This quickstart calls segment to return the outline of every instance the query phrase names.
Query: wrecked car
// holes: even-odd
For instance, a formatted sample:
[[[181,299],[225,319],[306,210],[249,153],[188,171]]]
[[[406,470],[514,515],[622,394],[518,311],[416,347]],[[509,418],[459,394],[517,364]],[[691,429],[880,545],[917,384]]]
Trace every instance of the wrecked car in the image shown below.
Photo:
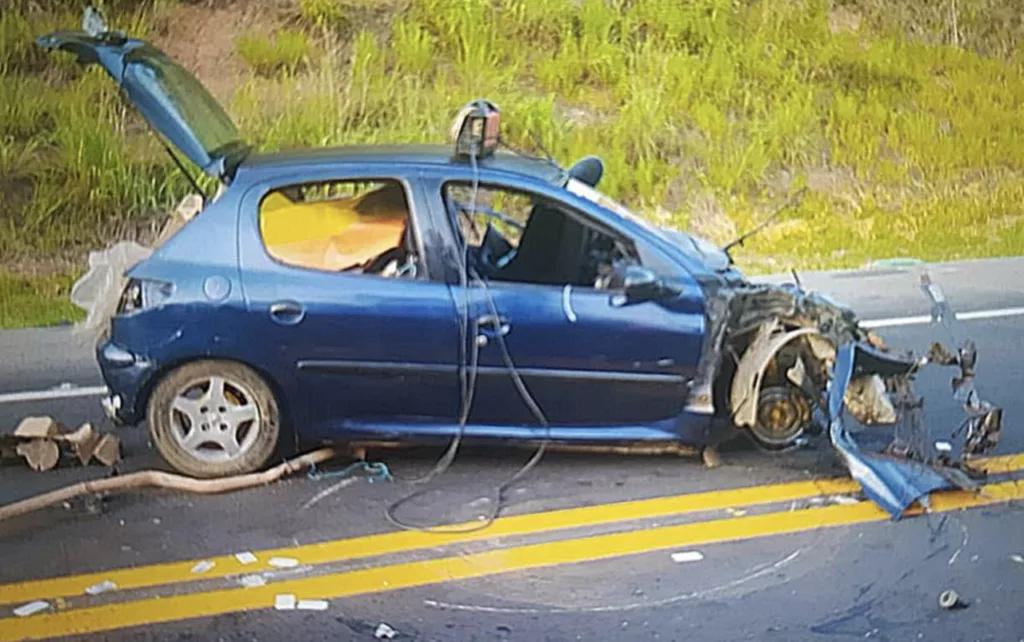
[[[551,160],[517,153],[500,143],[500,112],[488,101],[471,102],[455,120],[452,145],[374,145],[259,153],[244,141],[230,118],[195,77],[152,45],[117,33],[57,32],[37,39],[43,47],[66,51],[106,69],[152,126],[187,160],[222,183],[216,198],[204,200],[200,212],[124,273],[123,289],[95,351],[110,394],[104,405],[113,421],[134,425],[147,421],[153,442],[168,463],[188,475],[211,477],[255,471],[291,441],[410,442],[452,437],[705,451],[742,434],[773,452],[796,448],[827,425],[852,471],[869,456],[850,447],[838,416],[843,406],[865,424],[893,425],[901,408],[893,394],[921,363],[913,358],[879,357],[873,370],[851,354],[888,355],[888,350],[847,307],[795,285],[754,284],[736,269],[727,251],[690,234],[654,226],[598,191],[604,164],[591,156],[566,169]],[[910,472],[883,473],[882,486],[900,483]],[[906,450],[876,455],[911,463],[915,454]],[[916,462],[933,470],[942,463],[919,455]],[[838,365],[843,368],[840,391],[833,385]]]

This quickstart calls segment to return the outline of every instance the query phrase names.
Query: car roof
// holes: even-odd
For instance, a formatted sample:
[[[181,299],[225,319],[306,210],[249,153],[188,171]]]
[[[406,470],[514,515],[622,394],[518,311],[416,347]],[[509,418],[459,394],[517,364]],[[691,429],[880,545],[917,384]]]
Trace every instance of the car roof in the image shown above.
[[[313,166],[376,163],[410,167],[417,166],[464,168],[470,166],[470,161],[455,156],[451,146],[431,144],[374,144],[303,148],[272,152],[252,153],[239,165],[236,180],[247,182],[267,178],[276,173]],[[511,173],[547,182],[559,182],[564,176],[564,170],[553,163],[539,158],[534,158],[500,150],[493,155],[479,160],[477,165],[481,169]]]

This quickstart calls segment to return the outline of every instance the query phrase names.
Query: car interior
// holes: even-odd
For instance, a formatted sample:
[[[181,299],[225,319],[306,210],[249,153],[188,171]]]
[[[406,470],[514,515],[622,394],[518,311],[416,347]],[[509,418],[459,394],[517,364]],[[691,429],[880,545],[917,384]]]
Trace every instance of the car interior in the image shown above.
[[[489,190],[477,192],[484,197],[474,207],[465,196],[467,191],[458,184],[446,185],[445,199],[456,227],[469,243],[470,266],[483,278],[494,281],[609,289],[617,287],[619,268],[640,263],[637,256],[628,245],[591,225],[587,224],[554,203],[530,197],[523,223],[516,221],[516,216],[486,205]],[[501,227],[512,232],[502,232]]]
[[[394,277],[416,278],[418,265],[412,233],[410,212],[404,189],[397,181],[376,181],[370,184],[337,181],[286,187],[268,194],[260,204],[259,218],[261,235],[268,254],[277,261],[292,266],[320,270]]]

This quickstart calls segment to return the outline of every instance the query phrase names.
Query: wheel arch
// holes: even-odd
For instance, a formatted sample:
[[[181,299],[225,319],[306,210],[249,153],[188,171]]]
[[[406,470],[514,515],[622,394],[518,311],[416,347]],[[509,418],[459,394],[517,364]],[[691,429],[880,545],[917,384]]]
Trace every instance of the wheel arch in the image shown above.
[[[240,365],[250,369],[260,377],[267,385],[273,395],[278,407],[279,420],[283,429],[294,432],[294,424],[291,407],[287,397],[279,381],[265,369],[245,360],[222,356],[206,355],[184,357],[164,363],[146,382],[136,397],[135,406],[136,415],[148,421],[148,405],[153,393],[157,387],[169,374],[182,367],[193,363],[204,362],[211,362],[230,363]]]
[[[730,385],[729,394],[730,411],[734,425],[738,427],[752,427],[756,421],[757,403],[766,370],[774,358],[786,347],[802,337],[818,341],[827,341],[818,329],[813,327],[802,327],[791,330],[780,329],[777,320],[763,323],[757,330],[757,334],[737,363]]]

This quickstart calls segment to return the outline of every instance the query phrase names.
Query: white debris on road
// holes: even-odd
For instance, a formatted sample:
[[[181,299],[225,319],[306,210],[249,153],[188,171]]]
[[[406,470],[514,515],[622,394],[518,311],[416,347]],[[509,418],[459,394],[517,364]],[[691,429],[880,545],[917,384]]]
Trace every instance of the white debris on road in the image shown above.
[[[246,588],[255,588],[263,586],[266,584],[266,580],[260,575],[248,575],[240,577],[239,584]]]
[[[322,611],[328,609],[328,603],[326,600],[314,599],[306,599],[298,601],[297,606],[298,610],[311,610]]]
[[[296,596],[293,594],[279,594],[275,596],[275,601],[274,606],[276,610],[294,610],[296,606]]]
[[[204,573],[208,571],[214,567],[215,563],[209,560],[205,560],[198,563],[191,569],[191,573],[196,574]]]
[[[26,617],[50,608],[50,604],[45,601],[34,601],[29,603],[28,603],[14,609],[14,614],[19,617]]]
[[[672,561],[679,563],[691,562],[704,560],[703,554],[698,551],[684,551],[682,552],[672,553],[671,556]]]
[[[293,568],[298,566],[298,560],[293,558],[281,557],[273,557],[268,562],[269,565],[277,568]]]
[[[115,583],[109,580],[102,581],[85,589],[85,592],[90,595],[97,595],[111,591],[116,590],[117,586]]]
[[[257,562],[258,558],[251,552],[242,552],[235,554],[236,559],[242,564],[249,564]]]

